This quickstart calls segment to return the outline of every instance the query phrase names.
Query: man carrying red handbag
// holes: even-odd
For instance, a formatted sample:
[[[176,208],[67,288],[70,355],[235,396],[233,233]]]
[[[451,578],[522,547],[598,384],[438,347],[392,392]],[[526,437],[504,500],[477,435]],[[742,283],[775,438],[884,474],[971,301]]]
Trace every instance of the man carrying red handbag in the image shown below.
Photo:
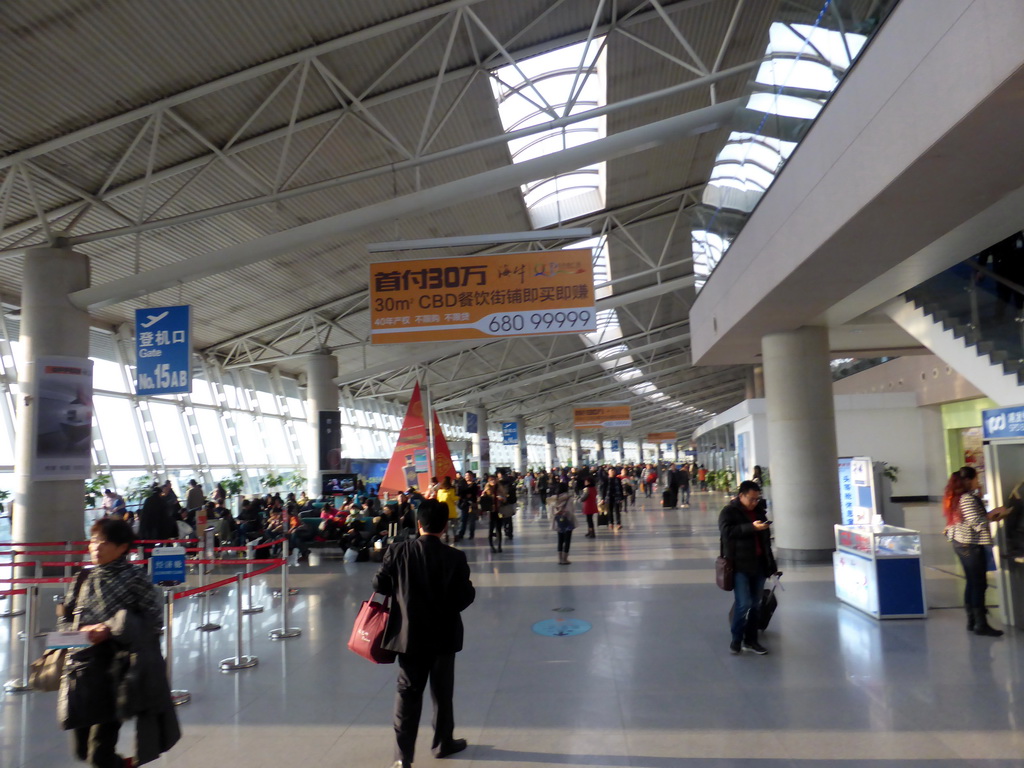
[[[420,536],[417,540],[391,544],[373,581],[373,591],[393,598],[382,647],[398,654],[399,668],[394,720],[396,743],[394,768],[408,768],[412,765],[424,691],[429,683],[435,708],[433,750],[435,756],[441,758],[462,751],[468,745],[464,739],[455,739],[453,706],[455,654],[463,648],[463,626],[460,613],[474,601],[475,594],[465,553],[446,545],[441,539],[448,523],[448,505],[427,499],[418,506],[417,519]]]

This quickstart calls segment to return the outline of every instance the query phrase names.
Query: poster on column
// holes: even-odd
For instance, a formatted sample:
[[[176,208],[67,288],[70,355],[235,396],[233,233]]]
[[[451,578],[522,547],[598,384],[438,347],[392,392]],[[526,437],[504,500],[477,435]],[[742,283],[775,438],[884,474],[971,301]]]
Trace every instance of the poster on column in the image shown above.
[[[340,411],[323,410],[318,412],[318,444],[319,468],[321,472],[336,472],[342,469]]]
[[[45,480],[87,478],[92,474],[93,362],[87,358],[63,357],[41,357],[36,359],[36,391],[29,401],[35,405],[36,413],[35,421],[36,437],[32,467],[34,479]]]
[[[596,319],[592,252],[589,248],[556,251],[376,262],[369,265],[371,344],[444,341],[590,332],[596,330]]]
[[[136,360],[136,393],[142,395],[154,395],[184,393],[191,393],[191,335],[190,331],[191,315],[189,305],[183,305],[135,310]]]

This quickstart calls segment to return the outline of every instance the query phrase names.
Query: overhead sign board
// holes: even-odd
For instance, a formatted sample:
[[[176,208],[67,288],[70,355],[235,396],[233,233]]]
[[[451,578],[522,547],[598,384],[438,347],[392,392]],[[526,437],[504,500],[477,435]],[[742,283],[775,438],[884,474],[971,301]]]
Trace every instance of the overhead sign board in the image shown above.
[[[503,445],[514,445],[518,443],[518,426],[516,422],[502,422]]]
[[[656,444],[659,443],[667,443],[674,442],[677,438],[677,433],[673,431],[674,432],[656,432],[648,433],[646,439],[647,442]]]
[[[573,407],[573,429],[601,428],[622,428],[631,426],[631,409],[630,405],[614,404],[607,405],[590,405]]]
[[[135,310],[136,362],[136,393],[142,395],[152,395],[186,393],[191,392],[191,356],[190,305],[175,306]]]
[[[1024,406],[1012,407],[982,410],[983,439],[1019,438],[1024,436]]]
[[[590,248],[557,251],[379,262],[370,265],[371,342],[375,344],[444,341],[589,332],[596,330],[596,319],[592,255]]]

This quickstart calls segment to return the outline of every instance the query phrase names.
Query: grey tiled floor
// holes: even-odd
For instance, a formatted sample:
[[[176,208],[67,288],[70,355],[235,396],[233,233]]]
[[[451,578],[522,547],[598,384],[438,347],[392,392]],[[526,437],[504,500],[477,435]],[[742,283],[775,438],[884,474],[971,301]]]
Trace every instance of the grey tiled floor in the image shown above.
[[[726,619],[730,598],[713,585],[712,560],[717,551],[714,521],[723,497],[696,493],[692,509],[662,511],[650,501],[628,515],[626,530],[587,540],[578,532],[569,568],[556,565],[554,534],[534,515],[520,516],[516,541],[492,557],[483,538],[466,543],[478,599],[465,614],[466,648],[457,660],[456,731],[472,745],[448,764],[491,768],[565,766],[759,768],[1009,766],[1024,766],[1024,695],[1024,644],[1015,632],[995,641],[967,635],[948,549],[932,534],[927,539],[929,619],[879,623],[835,601],[829,567],[787,568],[778,613],[764,640],[770,656],[729,655]],[[310,565],[295,569],[292,624],[303,629],[302,637],[273,643],[266,632],[279,625],[278,604],[261,585],[255,592],[269,610],[244,621],[246,635],[261,663],[255,668],[225,675],[216,664],[234,651],[233,589],[222,590],[212,601],[226,628],[214,633],[196,632],[198,603],[180,600],[175,625],[175,686],[190,689],[194,700],[178,710],[185,734],[182,742],[155,765],[260,768],[274,766],[390,766],[394,668],[369,665],[344,649],[358,603],[367,596],[375,565],[319,561],[315,555]],[[31,694],[0,697],[0,767],[54,768],[73,764],[53,717],[54,694]],[[562,615],[592,623],[587,634],[553,639],[532,633],[532,624]],[[15,675],[20,620],[0,619],[0,674]],[[438,763],[429,755],[429,708],[426,704],[417,766]],[[908,525],[934,527],[934,508],[908,512]],[[122,751],[131,752],[131,726],[123,730]]]

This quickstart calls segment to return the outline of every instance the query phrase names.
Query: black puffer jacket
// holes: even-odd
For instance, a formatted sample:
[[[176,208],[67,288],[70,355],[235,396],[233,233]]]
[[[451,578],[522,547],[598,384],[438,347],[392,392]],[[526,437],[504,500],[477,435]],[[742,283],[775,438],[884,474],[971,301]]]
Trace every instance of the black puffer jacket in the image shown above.
[[[767,576],[777,572],[776,562],[771,550],[771,530],[757,531],[738,499],[734,498],[721,512],[719,518],[719,527],[724,554],[734,558],[736,572],[751,573],[760,572]],[[756,520],[767,521],[764,505],[760,504],[756,510]],[[761,542],[761,557],[757,553],[757,540]]]

